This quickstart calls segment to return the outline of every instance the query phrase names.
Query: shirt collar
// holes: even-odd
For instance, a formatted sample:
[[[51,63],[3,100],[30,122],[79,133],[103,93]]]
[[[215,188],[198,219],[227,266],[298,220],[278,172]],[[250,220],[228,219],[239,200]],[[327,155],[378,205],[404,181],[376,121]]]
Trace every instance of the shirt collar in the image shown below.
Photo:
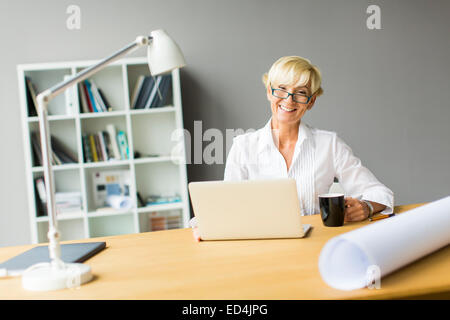
[[[267,148],[276,148],[272,134],[271,123],[272,118],[270,118],[266,125],[262,128],[260,140],[258,144],[258,152],[262,152]],[[297,149],[300,147],[304,140],[312,138],[311,130],[308,125],[301,121],[299,127],[298,133],[298,137],[295,148]]]

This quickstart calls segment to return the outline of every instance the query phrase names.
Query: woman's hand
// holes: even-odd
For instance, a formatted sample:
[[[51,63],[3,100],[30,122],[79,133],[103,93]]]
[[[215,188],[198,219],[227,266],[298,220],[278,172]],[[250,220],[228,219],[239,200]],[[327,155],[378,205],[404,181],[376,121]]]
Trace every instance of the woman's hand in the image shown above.
[[[198,229],[198,227],[194,227],[193,229],[192,227],[194,240],[198,242],[201,241],[200,235]]]
[[[346,198],[345,199],[345,206],[344,204],[345,210],[345,215],[344,222],[347,222],[362,221],[368,218],[370,210],[369,210],[368,206],[365,202],[357,200],[357,199],[349,197],[348,197]]]

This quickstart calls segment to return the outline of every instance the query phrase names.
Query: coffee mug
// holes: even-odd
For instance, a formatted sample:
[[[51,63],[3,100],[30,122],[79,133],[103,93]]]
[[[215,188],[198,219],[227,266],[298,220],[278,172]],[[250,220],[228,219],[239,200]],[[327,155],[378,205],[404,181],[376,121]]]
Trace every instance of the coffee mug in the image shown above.
[[[344,194],[338,193],[329,193],[325,194],[319,195],[319,200],[321,217],[323,222],[325,226],[333,227],[342,226],[344,223],[345,212],[344,199]]]

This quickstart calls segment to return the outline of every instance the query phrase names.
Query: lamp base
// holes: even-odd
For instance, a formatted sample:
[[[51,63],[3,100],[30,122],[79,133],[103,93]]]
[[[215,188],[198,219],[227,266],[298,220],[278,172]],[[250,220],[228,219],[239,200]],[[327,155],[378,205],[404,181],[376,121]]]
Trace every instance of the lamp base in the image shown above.
[[[22,276],[22,285],[24,289],[32,291],[47,291],[78,287],[92,280],[93,276],[91,272],[91,268],[87,265],[79,263],[65,263],[58,267],[53,266],[51,263],[39,263],[27,269]]]

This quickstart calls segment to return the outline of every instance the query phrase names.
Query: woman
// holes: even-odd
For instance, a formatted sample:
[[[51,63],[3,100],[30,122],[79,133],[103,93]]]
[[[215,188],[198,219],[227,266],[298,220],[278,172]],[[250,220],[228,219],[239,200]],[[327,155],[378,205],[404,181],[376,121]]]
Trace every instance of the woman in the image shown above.
[[[306,112],[312,109],[316,100],[323,92],[321,85],[321,74],[318,68],[312,65],[309,60],[296,56],[289,56],[278,59],[263,77],[267,98],[270,103],[272,116],[265,126],[255,132],[245,134],[235,137],[227,159],[224,176],[224,180],[237,180],[291,177],[296,180],[302,215],[318,214],[320,212],[318,195],[327,193],[336,176],[348,196],[345,199],[345,222],[361,221],[378,212],[389,213],[393,211],[393,192],[378,181],[374,175],[353,155],[352,151],[334,132],[321,130],[308,126],[302,119]],[[194,228],[194,239],[199,240],[197,228]]]

